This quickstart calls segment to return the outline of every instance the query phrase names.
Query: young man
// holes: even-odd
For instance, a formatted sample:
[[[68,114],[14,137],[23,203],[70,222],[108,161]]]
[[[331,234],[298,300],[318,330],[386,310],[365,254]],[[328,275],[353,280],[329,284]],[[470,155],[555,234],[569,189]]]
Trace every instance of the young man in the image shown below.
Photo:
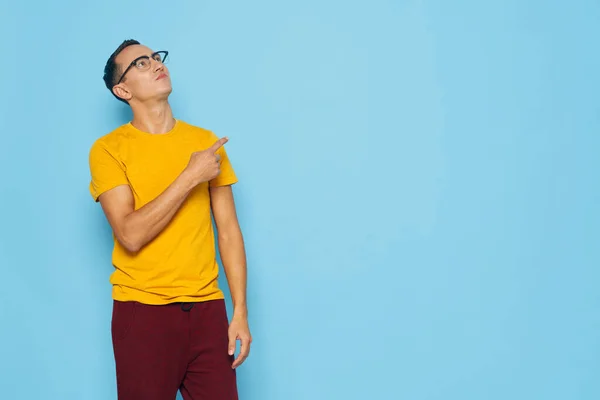
[[[116,368],[118,395],[119,400],[174,400],[179,389],[185,399],[233,400],[238,398],[235,369],[248,357],[251,340],[247,317],[246,292],[246,263],[244,245],[237,218],[231,186],[237,179],[224,147],[228,138],[218,138],[211,132],[174,118],[168,100],[172,90],[169,72],[165,65],[167,51],[154,52],[133,39],[122,43],[107,61],[104,72],[105,84],[117,99],[129,104],[133,112],[132,121],[97,139],[91,148],[89,156],[91,179],[89,189],[94,200],[99,202],[113,231],[114,245],[112,259],[115,269],[110,278],[112,284],[113,309],[111,330]],[[218,270],[211,212],[217,228],[218,245],[233,301],[234,311],[229,324],[223,293],[217,283]],[[233,356],[237,340],[241,341],[239,357]]]

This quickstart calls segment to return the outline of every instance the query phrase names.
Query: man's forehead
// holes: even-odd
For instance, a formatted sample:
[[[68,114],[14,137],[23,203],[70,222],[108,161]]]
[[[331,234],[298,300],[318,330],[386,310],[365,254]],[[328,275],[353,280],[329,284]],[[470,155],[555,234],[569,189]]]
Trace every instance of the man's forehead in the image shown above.
[[[153,50],[145,46],[141,45],[130,45],[121,51],[117,57],[117,63],[122,64],[126,64],[133,61],[138,57],[145,55],[151,55],[153,52]]]

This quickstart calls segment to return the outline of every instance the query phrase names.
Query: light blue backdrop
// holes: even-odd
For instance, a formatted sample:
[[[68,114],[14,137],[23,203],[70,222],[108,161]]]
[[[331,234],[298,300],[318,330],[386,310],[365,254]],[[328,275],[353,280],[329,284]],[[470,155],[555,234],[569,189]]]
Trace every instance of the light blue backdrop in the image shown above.
[[[0,119],[3,229],[0,238],[1,290],[0,399],[116,399],[110,329],[110,227],[89,194],[88,150],[94,140],[130,118],[130,112],[103,87],[102,70],[108,56],[124,38],[135,38],[156,49],[169,49],[174,86],[172,102],[177,117],[230,137],[227,147],[241,181],[234,190],[248,250],[250,321],[254,340],[251,357],[239,370],[241,400],[399,399],[418,400],[575,400],[600,399],[600,288],[599,136],[600,4],[592,0],[548,1],[316,1],[109,1],[4,2],[0,14],[2,43]]]

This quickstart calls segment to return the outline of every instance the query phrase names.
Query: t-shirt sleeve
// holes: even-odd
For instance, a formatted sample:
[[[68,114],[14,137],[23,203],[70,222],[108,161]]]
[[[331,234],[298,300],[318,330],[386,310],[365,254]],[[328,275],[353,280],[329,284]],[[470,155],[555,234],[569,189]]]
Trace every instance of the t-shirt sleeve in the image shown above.
[[[224,145],[217,150],[217,154],[220,155],[220,171],[219,175],[210,181],[210,187],[214,187],[230,185],[234,184],[238,182],[238,180],[227,153]],[[216,135],[213,139],[217,140]]]
[[[98,199],[101,194],[115,187],[123,184],[128,185],[129,183],[125,173],[124,167],[121,163],[108,148],[105,144],[100,141],[96,141],[92,146],[89,153],[89,164],[91,179],[89,186],[90,193],[95,202],[98,202]]]

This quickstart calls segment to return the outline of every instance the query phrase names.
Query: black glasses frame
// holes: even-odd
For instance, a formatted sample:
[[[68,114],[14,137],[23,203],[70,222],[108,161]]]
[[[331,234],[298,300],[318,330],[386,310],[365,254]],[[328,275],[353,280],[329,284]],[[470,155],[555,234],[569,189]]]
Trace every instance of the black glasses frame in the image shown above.
[[[125,70],[116,84],[116,85],[120,84],[126,73],[133,67],[141,60],[146,58],[149,62],[151,58],[153,61],[157,61],[154,57],[157,55],[161,55],[161,63],[164,64],[169,52],[167,51],[158,51],[153,53],[149,56],[147,55],[141,56],[132,61]]]

